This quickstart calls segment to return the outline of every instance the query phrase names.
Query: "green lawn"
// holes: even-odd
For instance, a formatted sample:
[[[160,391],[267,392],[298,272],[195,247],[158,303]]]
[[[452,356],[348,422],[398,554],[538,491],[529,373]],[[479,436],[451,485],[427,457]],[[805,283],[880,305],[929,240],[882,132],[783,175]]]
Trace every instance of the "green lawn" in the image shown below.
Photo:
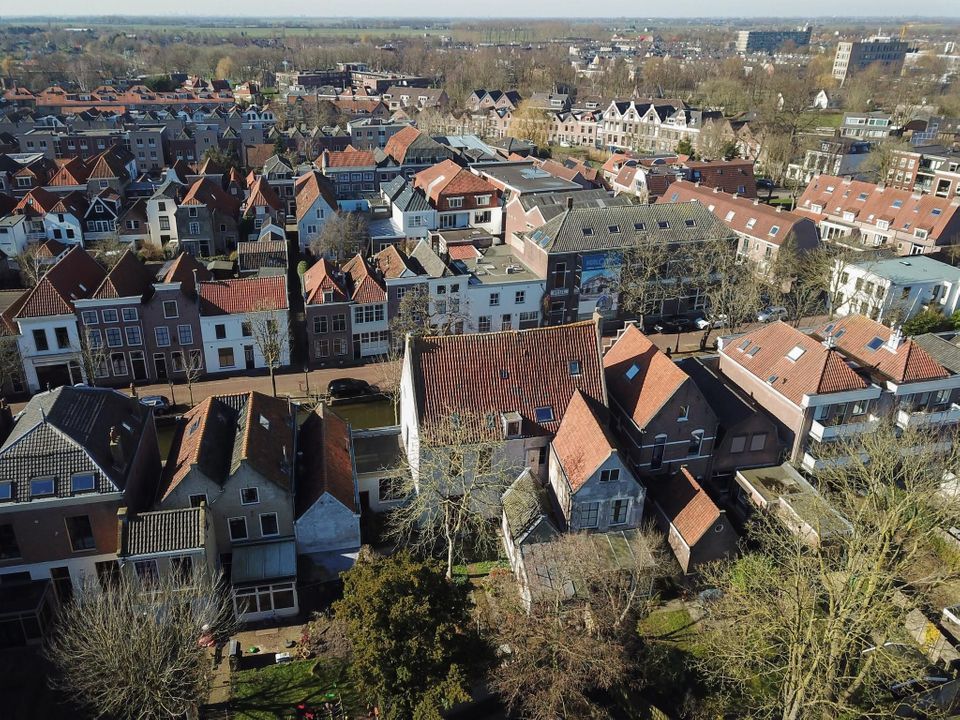
[[[362,711],[363,706],[356,687],[347,679],[346,664],[332,661],[318,660],[306,660],[268,666],[263,668],[240,671],[233,675],[230,707],[231,717],[237,720],[273,720],[280,718],[293,717],[295,707],[300,703],[317,706],[326,701],[335,701],[340,697],[348,716],[355,716]]]

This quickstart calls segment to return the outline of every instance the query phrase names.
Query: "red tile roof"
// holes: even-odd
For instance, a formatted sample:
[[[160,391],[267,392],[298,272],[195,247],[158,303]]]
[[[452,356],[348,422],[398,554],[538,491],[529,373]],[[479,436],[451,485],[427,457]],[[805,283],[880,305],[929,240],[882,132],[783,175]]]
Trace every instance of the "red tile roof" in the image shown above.
[[[783,322],[777,321],[724,343],[723,354],[794,403],[799,405],[805,395],[825,394],[864,389],[870,384],[852,369],[836,349],[828,349],[817,338],[808,336]],[[787,356],[796,346],[804,350],[795,361]]]
[[[421,131],[412,125],[402,129],[393,135],[388,139],[384,149],[384,154],[390,157],[398,164],[403,164],[407,151],[412,143],[420,136]]]
[[[315,170],[298,177],[295,181],[296,213],[298,221],[302,220],[307,213],[312,211],[314,203],[321,197],[332,210],[337,210],[338,204],[335,191],[329,179]]]
[[[596,325],[591,320],[572,324],[516,331],[420,338],[412,341],[411,352],[420,423],[428,425],[456,413],[478,416],[492,416],[499,430],[499,414],[517,412],[522,417],[524,435],[556,433],[575,390],[579,389],[589,398],[605,406],[606,402]],[[553,419],[536,421],[537,408],[549,408]]]
[[[720,220],[736,232],[754,237],[779,246],[790,236],[796,226],[810,226],[804,231],[816,237],[816,229],[811,219],[789,211],[780,211],[773,207],[745,197],[735,197],[731,194],[686,181],[674,181],[656,202],[661,203],[670,203],[698,201],[709,209]],[[776,232],[770,235],[775,226]]]
[[[42,215],[52,212],[54,206],[60,202],[60,196],[41,187],[30,190],[20,201],[13,211],[16,213],[21,213],[30,216]]]
[[[358,150],[349,145],[344,151],[325,151],[321,157],[321,167],[341,168],[348,167],[375,167],[377,163],[372,152]]]
[[[268,207],[275,211],[279,212],[283,210],[283,204],[276,193],[263,176],[259,176],[251,187],[245,205],[248,210],[254,207]]]
[[[733,159],[731,160],[696,161],[689,161],[685,163],[691,172],[693,180],[698,180],[702,185],[712,188],[718,188],[722,191],[731,194],[738,193],[742,196],[755,199],[757,195],[753,161],[746,159]]]
[[[328,493],[350,510],[357,512],[353,467],[350,426],[334,412],[324,407],[311,414],[301,427],[299,444],[304,454],[304,469],[297,486],[295,502],[297,518],[301,517],[324,493]]]
[[[814,178],[808,185],[798,202],[796,212],[807,215],[818,221],[827,216],[842,216],[848,212],[853,213],[854,220],[859,223],[874,224],[879,220],[888,220],[890,229],[911,234],[918,228],[927,230],[929,238],[939,239],[959,208],[950,199],[857,181],[826,175],[821,175]],[[813,211],[813,205],[819,205],[823,210],[818,213]]]
[[[824,324],[815,331],[818,336],[825,339],[829,336],[837,348],[860,365],[877,369],[880,373],[897,383],[906,383],[946,378],[951,373],[911,339],[903,340],[893,351],[887,344],[892,334],[891,329],[862,315],[852,315]],[[883,342],[873,350],[868,344],[876,341]]]
[[[234,215],[238,213],[240,205],[238,200],[223,190],[221,186],[208,177],[203,177],[196,180],[188,189],[180,205],[185,206],[206,206],[212,210],[216,210],[227,214]]]
[[[72,187],[85,185],[90,174],[90,168],[79,158],[74,157],[64,161],[57,170],[47,184],[48,187]]]
[[[67,254],[48,271],[34,288],[29,292],[29,296],[16,314],[16,319],[25,318],[73,314],[74,310],[73,300],[89,298],[104,279],[105,271],[85,250],[75,245]]]
[[[451,245],[447,247],[447,251],[451,260],[474,260],[480,258],[482,255],[478,249],[472,245]]]
[[[413,179],[414,188],[422,189],[433,205],[438,206],[443,197],[477,194],[485,194],[490,195],[491,199],[487,205],[495,204],[499,194],[497,189],[484,179],[461,167],[451,160],[447,159],[416,174]]]
[[[324,300],[324,292],[333,292],[333,302],[347,302],[349,298],[344,288],[334,277],[336,270],[335,266],[328,260],[322,258],[307,270],[303,277],[304,289],[306,293],[305,304],[310,305],[322,304]]]
[[[286,310],[288,306],[286,280],[285,276],[273,276],[223,280],[216,280],[200,283],[200,313],[205,316],[275,310]]]
[[[394,245],[389,245],[373,256],[373,260],[379,270],[385,278],[392,279],[400,277],[410,271],[410,266],[407,261],[405,255]]]
[[[634,325],[629,325],[607,351],[603,358],[606,381],[612,402],[616,402],[633,420],[638,428],[643,429],[652,421],[663,406],[691,378],[664,354]]]
[[[552,446],[565,472],[573,492],[577,492],[615,449],[616,445],[606,426],[607,409],[598,407],[577,389],[573,394],[564,414],[558,430],[552,442]]]
[[[720,517],[720,511],[689,471],[684,467],[669,480],[652,484],[649,490],[657,504],[680,534],[686,544],[691,547],[696,544]]]
[[[212,280],[213,277],[209,270],[192,255],[184,252],[177,256],[167,268],[166,272],[161,279],[161,283],[181,283],[181,290],[189,295],[193,295],[195,291],[195,279],[201,282]]]
[[[353,288],[352,299],[356,302],[361,304],[386,302],[386,290],[381,281],[374,274],[364,258],[358,254],[343,265],[342,271],[350,276]]]

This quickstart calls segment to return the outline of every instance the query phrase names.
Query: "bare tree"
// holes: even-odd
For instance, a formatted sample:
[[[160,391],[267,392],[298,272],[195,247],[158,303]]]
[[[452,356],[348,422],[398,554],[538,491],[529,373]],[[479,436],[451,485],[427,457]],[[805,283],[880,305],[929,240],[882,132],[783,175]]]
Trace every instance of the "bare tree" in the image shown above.
[[[365,217],[359,213],[338,212],[323,224],[318,235],[310,240],[310,252],[316,257],[325,257],[340,263],[358,253],[364,252],[369,242],[369,231]]]
[[[169,573],[146,586],[126,573],[104,587],[88,576],[71,601],[60,609],[58,621],[44,650],[58,671],[52,681],[95,714],[122,720],[164,720],[195,715],[198,705],[205,701],[214,669],[207,651],[199,641],[204,634],[227,635],[235,628],[231,598],[219,578],[198,570],[186,577]]]
[[[522,601],[513,575],[505,572],[491,576],[489,592],[496,621],[490,629],[494,645],[503,649],[503,661],[492,670],[491,684],[504,699],[511,711],[531,720],[608,717],[608,708],[601,707],[594,696],[596,690],[609,690],[629,679],[635,687],[641,659],[629,650],[636,625],[656,604],[651,592],[655,578],[664,573],[659,542],[652,533],[628,533],[615,539],[618,549],[614,550],[605,534],[569,534],[538,546],[543,563],[549,563],[550,585],[541,584],[539,596],[529,607]]]
[[[23,251],[15,256],[15,261],[20,273],[22,280],[27,287],[35,287],[51,265],[47,262],[46,258],[40,250],[40,245],[36,243],[32,243],[27,245]]]
[[[74,349],[78,356],[87,384],[95,387],[97,383],[97,378],[109,376],[109,350],[99,329],[93,329],[80,325],[79,346]]]
[[[510,123],[507,134],[511,137],[521,140],[528,140],[541,149],[545,149],[548,143],[551,120],[550,114],[540,108],[530,105],[529,101],[522,101],[517,108],[511,111]]]
[[[448,578],[452,578],[454,564],[472,555],[490,551],[497,543],[496,522],[501,510],[501,496],[523,468],[507,454],[504,443],[488,419],[470,413],[453,412],[422,427],[417,457],[408,457],[402,470],[401,495],[406,498],[405,503],[390,513],[389,534],[398,541],[419,552],[429,554],[442,549]]]
[[[125,251],[130,248],[130,244],[121,240],[118,233],[116,232],[96,242],[91,250],[98,263],[109,273],[122,257]]]
[[[251,334],[269,372],[273,396],[277,397],[276,379],[275,374],[277,369],[289,362],[290,346],[290,331],[286,311],[278,310],[275,306],[268,304],[261,304],[256,307],[249,320]]]
[[[880,183],[888,183],[900,157],[899,152],[910,149],[909,144],[898,138],[886,138],[873,144],[869,153],[860,168],[861,172],[868,174],[873,182]]]
[[[3,327],[0,331],[0,393],[8,385],[13,386],[18,382],[22,383],[24,378],[23,366],[16,335]]]
[[[189,351],[184,359],[184,372],[185,380],[188,386],[188,391],[191,408],[195,405],[193,390],[194,384],[200,380],[204,373],[202,355],[202,351],[194,349]]]
[[[703,622],[701,671],[732,694],[738,714],[787,720],[817,720],[827,717],[892,717],[898,714],[889,688],[920,673],[928,660],[910,647],[905,626],[907,615],[926,606],[943,607],[934,600],[936,591],[957,576],[957,563],[937,545],[936,529],[955,527],[960,513],[956,494],[945,491],[944,478],[957,464],[956,437],[942,435],[938,429],[925,432],[883,426],[854,440],[834,445],[816,479],[825,503],[812,506],[807,518],[822,539],[815,549],[786,512],[762,517],[750,526],[750,546],[756,550],[739,559],[720,562],[703,573],[703,583],[720,591],[708,604]],[[954,442],[946,453],[944,440]]]

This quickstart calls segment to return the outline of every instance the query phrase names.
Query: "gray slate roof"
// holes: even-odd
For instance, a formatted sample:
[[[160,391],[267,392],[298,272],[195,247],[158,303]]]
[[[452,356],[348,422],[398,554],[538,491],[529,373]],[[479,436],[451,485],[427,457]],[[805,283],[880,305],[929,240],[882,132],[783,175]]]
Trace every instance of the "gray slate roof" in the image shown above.
[[[567,206],[568,199],[572,199],[574,208],[607,207],[619,207],[633,205],[632,199],[627,195],[612,196],[604,189],[591,189],[566,192],[531,194],[519,196],[518,201],[526,213],[537,206],[545,219],[549,220],[565,210]]]
[[[33,397],[19,417],[10,435],[0,448],[0,481],[12,481],[12,502],[30,502],[30,480],[34,478],[55,477],[55,495],[60,498],[73,496],[70,479],[74,474],[93,473],[96,477],[96,493],[123,492],[127,484],[131,462],[150,419],[150,411],[137,400],[110,389],[86,387],[62,387]],[[116,428],[124,462],[119,468],[115,463],[110,448],[109,436],[111,428]]]
[[[122,543],[119,555],[130,556],[146,555],[164,552],[189,551],[203,548],[205,544],[205,508],[197,507],[143,513],[129,519],[126,531],[122,536]]]
[[[596,208],[575,208],[564,212],[525,236],[551,253],[567,253],[619,249],[649,240],[673,243],[700,241],[709,237],[730,237],[733,233],[704,206],[698,203],[662,204]]]

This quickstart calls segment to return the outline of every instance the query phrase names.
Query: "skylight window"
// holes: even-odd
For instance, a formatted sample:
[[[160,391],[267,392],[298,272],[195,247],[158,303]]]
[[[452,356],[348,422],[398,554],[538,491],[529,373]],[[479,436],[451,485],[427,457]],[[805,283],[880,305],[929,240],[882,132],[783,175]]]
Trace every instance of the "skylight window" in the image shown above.
[[[625,375],[628,380],[631,380],[635,378],[639,371],[639,367],[635,364],[632,364],[630,368],[626,371]]]
[[[751,229],[755,226],[756,222],[756,218],[750,218],[746,224],[746,229]]]
[[[36,478],[31,480],[31,496],[38,497],[53,495],[55,488],[55,481],[53,477],[46,477],[44,478]]]
[[[670,202],[676,202],[678,199],[679,195],[676,191],[671,195],[671,199]]]
[[[686,220],[685,221],[685,225],[688,227],[695,227],[697,222],[693,219],[688,219]]]
[[[636,222],[638,223],[634,223],[634,227],[635,231],[644,231],[645,229],[645,224],[641,222]]]
[[[845,328],[840,328],[842,329],[838,330],[834,336],[835,341],[836,340],[843,336],[844,333],[845,335]]]
[[[748,339],[743,341],[742,342],[738,348],[741,352],[745,350],[750,345],[751,341]]]
[[[934,216],[939,216],[942,214],[942,210],[939,208],[935,208],[931,210],[931,214]]]
[[[661,229],[669,229],[670,225],[668,221],[660,221],[659,220],[658,225]]]
[[[727,213],[725,217],[725,221],[728,222],[732,221],[735,216],[735,211],[732,210]]]
[[[753,357],[759,352],[760,348],[760,346],[756,345],[754,347],[750,349],[747,353],[748,356],[752,358]]]
[[[71,481],[71,492],[73,493],[94,491],[96,478],[94,473],[80,473],[72,476]]]
[[[805,353],[805,349],[798,345],[792,348],[786,356],[791,361],[795,362]]]
[[[538,423],[550,422],[554,420],[553,408],[548,406],[546,407],[536,408],[535,413],[535,418]]]
[[[581,373],[581,365],[579,360],[571,360],[568,364],[569,372],[571,376],[579,376]]]
[[[583,236],[592,236],[593,234],[593,228],[585,227],[583,229],[582,227],[582,232]]]
[[[773,384],[778,378],[778,376],[774,374],[769,377],[768,377],[767,381],[769,384]]]
[[[868,193],[864,192],[862,192],[858,195],[857,200],[859,201],[863,201],[867,199],[868,195]]]
[[[270,428],[270,423],[268,418],[261,414],[259,417],[259,423],[264,429],[269,430]]]
[[[771,237],[775,237],[779,232],[780,231],[780,227],[776,225],[775,225],[770,228],[769,234]]]
[[[882,347],[885,341],[880,337],[874,337],[865,345],[869,350],[875,351]]]
[[[902,208],[903,204],[903,201],[898,199],[899,200],[894,200],[892,204],[892,207],[896,209]]]
[[[608,231],[612,234],[617,234],[621,232],[620,226],[618,225],[612,225],[608,226]]]

